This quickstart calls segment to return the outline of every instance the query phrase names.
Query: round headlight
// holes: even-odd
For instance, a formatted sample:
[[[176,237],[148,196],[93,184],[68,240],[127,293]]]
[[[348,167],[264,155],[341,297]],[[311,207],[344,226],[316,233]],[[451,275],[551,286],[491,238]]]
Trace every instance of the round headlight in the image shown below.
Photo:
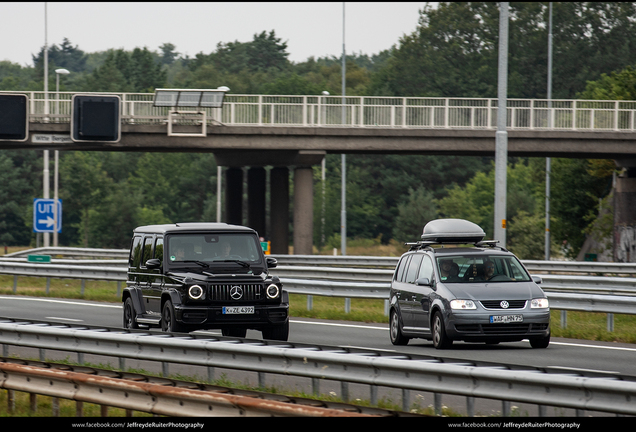
[[[279,287],[275,284],[271,284],[267,287],[266,291],[267,297],[271,299],[277,298],[279,295],[280,291]]]
[[[189,288],[188,293],[191,299],[197,300],[200,299],[203,295],[203,288],[198,285],[193,285]]]

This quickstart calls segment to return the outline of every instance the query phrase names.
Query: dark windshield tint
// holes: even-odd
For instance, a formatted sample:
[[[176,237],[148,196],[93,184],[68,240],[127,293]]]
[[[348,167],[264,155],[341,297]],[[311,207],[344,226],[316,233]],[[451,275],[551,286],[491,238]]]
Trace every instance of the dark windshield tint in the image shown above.
[[[437,257],[437,266],[442,281],[449,283],[499,282],[525,282],[532,280],[516,257],[512,256],[492,255],[485,254],[481,255],[471,254],[467,255],[447,256]]]
[[[168,262],[173,263],[199,261],[211,264],[215,262],[240,261],[251,264],[261,262],[262,250],[255,235],[244,233],[226,233],[224,234],[171,234],[168,239]]]

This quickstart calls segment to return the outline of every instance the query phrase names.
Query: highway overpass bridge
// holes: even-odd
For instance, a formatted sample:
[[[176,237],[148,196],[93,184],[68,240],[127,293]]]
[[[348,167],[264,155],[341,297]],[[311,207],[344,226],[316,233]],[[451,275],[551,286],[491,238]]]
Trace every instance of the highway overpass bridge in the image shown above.
[[[495,155],[497,99],[446,98],[346,97],[344,106],[340,96],[302,96],[226,95],[223,108],[172,109],[153,105],[154,94],[117,94],[121,99],[121,139],[117,142],[74,142],[70,139],[71,93],[50,93],[47,101],[43,92],[29,92],[29,138],[24,142],[0,141],[0,148],[119,151],[213,152],[219,166],[225,167],[225,220],[230,223],[248,224],[272,239],[272,253],[286,253],[288,242],[289,177],[293,170],[294,188],[294,253],[311,254],[313,222],[313,187],[312,166],[320,163],[327,153]],[[636,101],[533,100],[509,99],[508,104],[508,156],[594,158],[615,160],[618,166],[627,168],[616,183],[616,226],[636,226]],[[265,226],[266,166],[272,166],[269,177],[271,220],[269,232]],[[243,195],[244,167],[247,167],[248,221],[242,221],[242,201],[230,198]],[[636,251],[636,230],[630,229],[625,236],[634,238],[627,243]]]

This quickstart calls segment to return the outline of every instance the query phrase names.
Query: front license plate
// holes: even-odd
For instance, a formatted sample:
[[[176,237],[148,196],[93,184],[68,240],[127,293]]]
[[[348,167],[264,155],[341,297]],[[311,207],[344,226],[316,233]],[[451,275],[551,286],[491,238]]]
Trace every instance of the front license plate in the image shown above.
[[[523,322],[523,316],[521,315],[497,315],[495,316],[490,316],[490,323],[504,323]]]
[[[254,306],[243,306],[235,307],[237,306],[234,306],[230,307],[223,307],[222,309],[222,313],[225,314],[254,314]]]

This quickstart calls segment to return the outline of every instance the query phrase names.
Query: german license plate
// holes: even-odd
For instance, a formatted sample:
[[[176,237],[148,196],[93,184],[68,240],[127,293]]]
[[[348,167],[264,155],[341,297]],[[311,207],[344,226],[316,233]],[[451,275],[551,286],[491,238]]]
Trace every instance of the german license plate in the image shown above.
[[[254,314],[254,306],[233,306],[231,307],[223,307],[222,309],[222,313],[225,314]]]
[[[490,323],[510,323],[523,322],[523,316],[521,315],[496,315],[494,316],[490,316]]]

